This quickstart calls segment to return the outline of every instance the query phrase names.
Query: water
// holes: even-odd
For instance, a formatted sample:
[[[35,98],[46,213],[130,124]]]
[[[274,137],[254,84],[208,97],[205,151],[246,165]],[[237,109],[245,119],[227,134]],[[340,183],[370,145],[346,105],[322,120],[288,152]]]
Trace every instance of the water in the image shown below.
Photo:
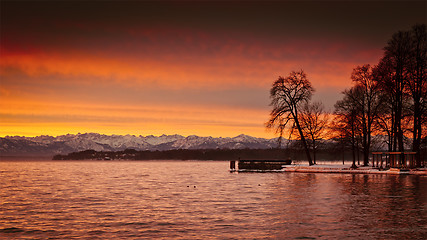
[[[50,161],[2,161],[0,165],[0,238],[7,239],[214,239],[410,239],[424,239],[427,234],[427,177],[419,176],[329,174],[281,173],[228,173],[229,162],[174,161],[113,161],[109,162],[81,161],[58,162]]]

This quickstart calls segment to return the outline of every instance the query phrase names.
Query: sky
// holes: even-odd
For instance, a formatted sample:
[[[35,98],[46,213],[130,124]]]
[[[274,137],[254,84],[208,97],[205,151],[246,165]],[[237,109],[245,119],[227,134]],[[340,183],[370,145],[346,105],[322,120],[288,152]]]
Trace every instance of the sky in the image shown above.
[[[426,1],[279,1],[269,2],[247,1],[153,1],[2,1],[0,3],[0,136],[27,136],[72,134],[90,132],[105,134],[157,135],[170,134],[229,137],[245,134],[257,137],[274,138],[274,132],[266,131],[264,124],[269,119],[269,88],[280,75],[285,77],[292,71],[304,70],[315,89],[312,101],[321,101],[331,112],[336,101],[341,99],[341,92],[352,85],[350,77],[353,68],[365,64],[376,64],[382,56],[384,48],[392,34],[400,30],[409,30],[415,23],[426,23]]]

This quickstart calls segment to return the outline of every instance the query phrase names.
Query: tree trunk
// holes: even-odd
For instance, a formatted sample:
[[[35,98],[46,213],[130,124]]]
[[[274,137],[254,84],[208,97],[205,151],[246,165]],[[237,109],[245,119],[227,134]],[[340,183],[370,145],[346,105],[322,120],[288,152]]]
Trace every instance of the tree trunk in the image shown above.
[[[371,149],[370,146],[371,148],[371,134],[370,130],[369,131],[368,129],[367,142],[367,149],[366,153],[367,151],[365,158],[367,159],[368,165],[369,163],[369,157]],[[369,125],[369,130],[370,128],[370,127]],[[373,161],[372,164],[373,166]]]
[[[354,131],[352,128],[352,142],[351,140],[352,144],[352,166],[350,167],[355,168],[357,168],[355,162],[356,158],[355,151],[356,151],[355,146],[355,140]]]
[[[302,131],[302,129],[300,125],[297,117],[294,117],[296,126],[297,126],[298,131],[300,135],[303,146],[305,150],[309,165],[314,165],[312,161],[308,146],[307,145],[306,140]]]
[[[416,152],[417,150],[416,159],[417,167],[421,167],[422,163],[421,150],[421,145],[422,133],[422,129],[421,122],[419,122],[418,127],[418,139],[417,137],[418,141],[417,149]]]
[[[403,139],[402,120],[402,99],[400,98],[398,107],[399,106],[397,110],[398,110],[396,114],[397,135],[398,145],[398,151],[401,152],[401,162],[404,158],[404,144]]]
[[[363,154],[363,164],[364,166],[368,166],[369,158],[369,150],[367,136],[367,130],[365,126],[363,129],[363,138],[362,142]]]
[[[413,136],[413,143],[412,150],[417,153],[416,154],[416,163],[417,167],[421,167],[421,162],[420,151],[421,131],[422,131],[421,126],[420,105],[419,101],[415,101],[418,99],[414,99],[414,109]]]
[[[396,70],[396,77],[397,87],[396,91],[397,101],[396,120],[398,139],[398,149],[400,153],[401,151],[401,162],[404,158],[404,153],[403,132],[402,128],[403,104],[403,88],[404,90],[403,76],[404,60],[402,56],[399,56],[398,58]]]
[[[357,147],[356,151],[357,155],[357,160],[359,167],[360,165],[360,154],[359,143],[357,140]]]
[[[316,144],[314,139],[312,140],[313,142],[313,163],[316,164],[317,164],[316,159]]]

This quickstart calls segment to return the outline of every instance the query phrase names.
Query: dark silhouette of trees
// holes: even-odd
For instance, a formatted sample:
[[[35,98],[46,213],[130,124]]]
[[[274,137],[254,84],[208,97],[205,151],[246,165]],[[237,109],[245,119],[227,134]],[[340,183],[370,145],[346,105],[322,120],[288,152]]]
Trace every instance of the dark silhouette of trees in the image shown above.
[[[313,153],[313,163],[316,164],[316,151],[319,145],[319,141],[326,137],[329,123],[329,114],[325,112],[323,104],[321,102],[307,103],[302,106],[299,116],[299,121],[301,125],[302,132],[306,140],[308,145],[311,149]],[[292,130],[297,130],[296,128]]]
[[[314,90],[306,76],[306,75],[302,70],[298,72],[292,71],[287,78],[280,77],[274,82],[270,91],[271,105],[273,108],[270,114],[270,120],[265,124],[268,129],[276,128],[276,133],[280,134],[279,139],[281,139],[287,126],[295,126],[298,131],[301,141],[305,150],[309,165],[313,165],[307,144],[299,118],[302,105],[310,100]]]
[[[383,104],[383,99],[379,92],[379,86],[375,80],[374,82],[373,68],[368,64],[356,67],[352,73],[351,78],[355,85],[349,90],[343,91],[344,99],[335,104],[337,119],[343,122],[341,126],[337,129],[347,128],[346,133],[343,129],[339,131],[344,132],[346,136],[347,134],[351,140],[353,155],[353,160],[355,163],[355,153],[358,153],[358,140],[360,135],[363,154],[363,165],[367,166],[369,161],[369,155],[371,150],[372,134],[376,125],[377,121],[374,120],[380,115],[380,111],[384,109]]]
[[[404,152],[404,136],[406,130],[412,132],[412,150],[417,152],[417,166],[421,164],[420,148],[423,135],[423,127],[427,122],[425,121],[427,112],[426,102],[427,92],[426,73],[427,59],[426,54],[427,50],[426,39],[426,24],[416,25],[409,31],[400,31],[394,34],[384,49],[384,55],[377,66],[374,75],[383,95],[387,96],[390,100],[381,117],[379,123],[388,135],[389,139],[389,150]]]
[[[425,134],[427,114],[427,94],[426,71],[427,63],[426,24],[414,26],[411,31],[400,31],[392,35],[384,50],[384,54],[378,64],[373,68],[368,64],[356,67],[350,76],[355,85],[349,90],[344,91],[344,98],[335,105],[336,121],[341,121],[333,126],[340,134],[348,136],[352,145],[354,159],[354,149],[358,146],[357,141],[360,135],[363,154],[363,164],[367,166],[371,149],[373,134],[385,134],[387,138],[388,151],[398,151],[403,153],[405,149],[405,139],[412,132],[412,150],[418,153],[417,158],[417,166],[421,165],[421,144]]]
[[[357,103],[362,97],[362,91],[360,87],[354,87],[350,89],[343,92],[344,96],[343,99],[338,101],[335,105],[335,113],[334,123],[332,127],[336,134],[338,138],[344,139],[348,139],[351,145],[352,153],[352,160],[353,162],[352,167],[355,168],[356,154],[358,150],[358,139],[362,134],[361,128],[362,123],[360,121],[360,111],[359,107]]]
[[[427,110],[427,91],[426,74],[427,61],[426,24],[422,25],[415,25],[410,32],[411,41],[410,44],[410,52],[409,69],[407,81],[408,90],[412,98],[413,105],[411,109],[413,122],[412,133],[413,140],[412,149],[413,151],[418,153],[417,160],[417,165],[421,165],[420,158],[420,148],[422,137],[422,125],[427,123],[425,122]]]
[[[334,139],[347,140],[351,145],[354,168],[356,155],[358,160],[361,147],[363,154],[363,165],[368,166],[370,152],[373,147],[373,135],[385,134],[388,151],[402,152],[402,159],[409,138],[412,142],[412,151],[417,152],[417,165],[420,166],[427,147],[427,79],[427,32],[425,24],[419,24],[412,27],[411,31],[400,31],[394,34],[383,49],[384,53],[378,64],[373,67],[367,64],[354,68],[351,76],[354,86],[343,92],[344,98],[335,104],[334,123],[329,127],[335,131]],[[270,114],[270,120],[266,123],[267,128],[275,128],[281,139],[285,130],[298,132],[301,143],[305,150],[310,166],[312,163],[308,146],[312,148],[314,156],[314,164],[316,160],[316,143],[320,138],[327,121],[320,120],[321,110],[320,104],[309,104],[313,89],[302,70],[301,72],[293,72],[286,78],[280,77],[274,83],[270,93],[273,109]],[[376,145],[375,149],[382,149]]]
[[[371,136],[374,129],[374,124],[379,112],[382,108],[383,99],[379,93],[379,88],[378,84],[374,81],[372,67],[368,64],[356,67],[353,71],[351,77],[352,80],[355,84],[357,95],[348,95],[348,97],[352,98],[352,102],[356,105],[356,117],[359,118],[360,126],[361,126],[362,138],[363,162],[366,167],[368,164],[371,147]]]
[[[403,152],[404,148],[402,122],[404,116],[405,88],[405,79],[407,76],[407,68],[405,67],[408,63],[410,55],[410,36],[409,32],[405,32],[399,31],[393,35],[385,48],[384,57],[380,61],[379,65],[388,65],[387,67],[391,72],[391,77],[386,84],[390,85],[385,90],[391,91],[391,93],[394,97],[393,109],[394,115],[394,122],[392,131],[394,135],[393,151],[399,150],[397,151]]]
[[[375,118],[376,123],[379,128],[378,133],[387,135],[386,143],[388,147],[388,151],[396,151],[397,134],[394,130],[398,129],[395,126],[396,104],[397,100],[393,86],[392,77],[393,79],[393,71],[390,63],[384,58],[373,70],[374,78],[378,85],[380,91],[379,93],[384,100],[382,104],[376,119]]]

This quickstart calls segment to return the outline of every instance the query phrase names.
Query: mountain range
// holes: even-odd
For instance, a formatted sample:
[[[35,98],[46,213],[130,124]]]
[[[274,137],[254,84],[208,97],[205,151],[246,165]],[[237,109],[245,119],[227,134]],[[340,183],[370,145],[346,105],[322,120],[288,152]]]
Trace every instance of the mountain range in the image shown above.
[[[176,135],[146,136],[124,135],[106,135],[95,133],[85,133],[83,134],[73,134],[61,135],[56,137],[43,135],[35,137],[9,136],[0,139],[0,156],[52,156],[56,154],[61,154],[92,149],[98,151],[118,151],[127,149],[144,150],[163,150],[186,149],[242,149],[246,148],[257,149],[263,149],[274,148],[278,146],[277,138],[268,139],[252,137],[247,135],[239,135],[235,137],[218,138],[210,137],[202,137],[194,135],[186,136]],[[283,140],[282,145],[289,143],[289,140]]]

